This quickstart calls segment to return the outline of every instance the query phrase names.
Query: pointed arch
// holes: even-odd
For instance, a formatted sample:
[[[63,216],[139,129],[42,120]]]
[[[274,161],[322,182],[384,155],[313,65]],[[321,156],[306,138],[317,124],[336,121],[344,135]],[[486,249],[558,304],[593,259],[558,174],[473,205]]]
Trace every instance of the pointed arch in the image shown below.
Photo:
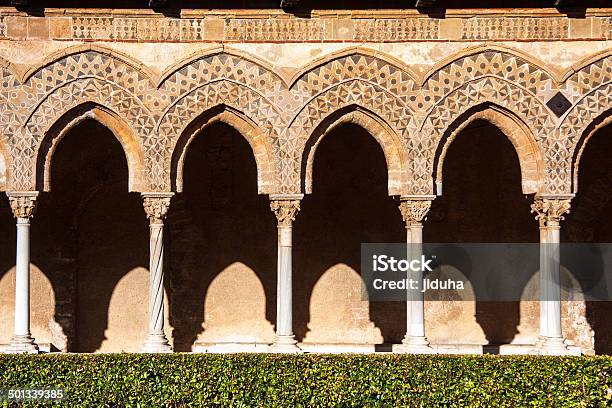
[[[272,149],[263,132],[256,124],[243,114],[229,107],[220,105],[204,112],[190,123],[182,133],[172,148],[171,173],[171,182],[173,191],[183,192],[183,169],[185,157],[191,143],[200,132],[215,123],[220,122],[227,124],[239,132],[247,141],[252,149],[256,164],[258,189],[258,194],[269,194],[274,192],[276,175]]]
[[[560,81],[564,82],[575,74],[588,68],[591,64],[596,64],[600,61],[612,56],[612,48],[608,48],[586,57],[571,65],[563,74]]]
[[[145,191],[144,168],[145,168],[144,153],[140,147],[138,138],[124,120],[115,112],[101,105],[89,102],[80,105],[68,111],[57,121],[53,125],[45,135],[40,144],[36,156],[36,185],[38,190],[49,191],[51,186],[51,176],[50,171],[54,153],[58,144],[69,131],[80,122],[89,119],[96,120],[110,130],[122,146],[127,161],[129,178],[128,185],[129,191]]]
[[[495,106],[510,115],[525,131],[537,145],[540,157],[549,157],[550,151],[554,149],[554,144],[546,145],[547,138],[554,132],[555,124],[550,111],[540,99],[530,92],[512,83],[500,78],[486,77],[465,84],[442,99],[431,109],[420,127],[418,134],[414,137],[408,138],[408,148],[413,181],[411,194],[416,195],[433,193],[435,169],[434,161],[441,141],[446,133],[455,129],[447,125],[459,126],[461,122],[458,118],[467,118],[473,112],[484,106]],[[541,159],[546,173],[551,172],[551,165],[547,160]],[[541,189],[548,191],[548,186],[545,181]]]
[[[324,55],[309,62],[298,69],[292,74],[288,82],[290,88],[294,88],[298,81],[310,72],[322,67],[336,60],[340,60],[351,56],[362,57],[367,57],[371,59],[380,61],[384,65],[389,65],[404,73],[415,83],[420,82],[419,77],[406,63],[386,53],[361,46],[346,48]],[[344,73],[349,77],[351,72]],[[354,71],[352,75],[357,75]]]
[[[386,160],[388,179],[388,195],[400,195],[404,192],[407,181],[407,173],[404,167],[407,160],[404,148],[401,139],[385,121],[372,112],[358,105],[352,105],[340,110],[336,111],[323,120],[311,134],[301,153],[301,174],[303,182],[302,190],[309,195],[312,191],[312,170],[317,147],[325,135],[342,124],[351,123],[358,125],[368,132],[378,143],[382,149]]]
[[[268,71],[281,80],[286,89],[288,86],[288,80],[282,72],[277,72],[273,64],[257,56],[244,51],[223,45],[215,46],[214,47],[194,52],[174,62],[165,68],[159,76],[157,83],[158,89],[175,74],[187,67],[194,64],[200,60],[206,59],[211,57],[224,55],[236,57],[240,59],[253,64],[259,67],[263,70]]]
[[[286,92],[286,80],[269,63],[241,51],[233,50],[224,46],[196,53],[168,68],[164,72],[158,84],[158,91],[166,97],[165,105],[169,107],[201,88],[220,82],[233,83],[257,93],[266,93],[266,97],[275,105],[279,106],[291,103],[295,104],[294,99]]]
[[[303,191],[302,184],[302,172],[300,166],[306,145],[317,127],[328,117],[347,110],[353,110],[357,107],[364,112],[368,112],[380,122],[389,128],[396,139],[396,145],[400,150],[404,150],[401,140],[418,128],[412,109],[408,108],[401,98],[373,84],[359,80],[353,80],[337,84],[318,94],[302,107],[290,121],[283,136],[284,141],[291,150],[281,163],[281,182],[283,193],[297,193]],[[401,186],[395,186],[391,191],[398,191]],[[402,182],[401,187],[407,184]]]
[[[585,149],[592,136],[599,130],[607,126],[612,126],[612,108],[607,111],[602,113],[588,125],[586,129],[582,134],[580,138],[576,143],[576,147],[574,148],[572,160],[572,188],[571,192],[575,195],[578,191],[579,169],[581,159]]]
[[[460,71],[463,67],[467,68],[466,61],[472,60],[474,61],[478,58],[469,58],[481,55],[489,54],[491,56],[486,58],[485,66],[476,68],[491,70],[494,75],[497,74],[503,77],[509,76],[515,76],[517,67],[526,64],[530,66],[530,71],[539,71],[546,77],[553,79],[555,83],[561,83],[561,75],[555,70],[539,59],[519,49],[503,46],[491,44],[486,44],[465,48],[444,58],[433,65],[430,70],[423,75],[419,85],[424,86],[436,73],[446,70],[451,71],[453,66]],[[513,69],[504,71],[502,65],[496,66],[489,63],[494,55],[505,55],[509,58],[517,59],[516,64],[512,66]],[[467,70],[463,73],[468,77],[473,77],[478,71],[478,69]]]
[[[129,55],[113,49],[94,44],[82,44],[69,47],[53,52],[46,56],[43,60],[27,69],[22,73],[20,78],[22,83],[29,81],[36,73],[64,59],[81,54],[94,53],[110,57],[115,60],[130,67],[134,70],[139,72],[152,81],[156,74],[141,62]]]
[[[518,117],[508,110],[492,104],[482,104],[471,109],[455,120],[447,130],[438,145],[434,165],[436,170],[435,179],[436,185],[441,191],[444,160],[448,149],[458,134],[470,124],[477,120],[485,120],[496,127],[510,140],[518,156],[521,174],[521,186],[524,194],[531,194],[540,192],[544,184],[545,165],[543,156],[534,136],[527,125],[521,121]]]
[[[242,118],[249,125],[245,127],[251,129],[242,136],[252,138],[249,142],[252,148],[255,144],[264,143],[266,150],[267,166],[261,165],[262,175],[261,193],[276,192],[271,190],[277,188],[278,162],[279,153],[278,132],[283,126],[280,110],[266,98],[248,87],[231,81],[221,80],[195,88],[185,96],[180,98],[163,113],[156,126],[155,133],[159,136],[151,150],[157,152],[156,160],[151,160],[150,165],[157,191],[171,188],[172,184],[170,170],[172,166],[172,159],[179,137],[184,134],[188,126],[196,122],[199,117],[205,118],[220,109],[227,109]],[[272,168],[273,182],[264,169]],[[243,122],[239,121],[233,123],[241,126]]]

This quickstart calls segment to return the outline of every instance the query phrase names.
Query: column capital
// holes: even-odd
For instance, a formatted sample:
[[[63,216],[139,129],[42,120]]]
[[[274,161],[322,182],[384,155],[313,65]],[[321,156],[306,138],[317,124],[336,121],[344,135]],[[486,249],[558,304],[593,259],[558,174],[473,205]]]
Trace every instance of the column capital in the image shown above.
[[[147,216],[150,220],[150,224],[162,224],[167,214],[170,204],[171,199],[174,193],[142,193],[143,201],[143,206]]]
[[[36,206],[36,202],[39,192],[37,191],[10,191],[6,193],[9,199],[11,208],[13,212],[15,218],[30,218],[33,216]]]
[[[300,199],[273,199],[270,204],[270,208],[274,213],[278,221],[278,226],[287,227],[291,227],[292,223],[300,209]]]
[[[406,225],[406,228],[410,228],[412,226],[420,226],[425,218],[431,207],[432,200],[428,199],[421,199],[417,200],[413,199],[406,199],[402,198],[399,207],[403,219]]]
[[[535,219],[539,221],[540,227],[558,225],[560,221],[564,219],[564,215],[570,212],[570,206],[571,199],[567,198],[546,198],[536,197],[533,204],[531,206],[531,212],[536,214]]]

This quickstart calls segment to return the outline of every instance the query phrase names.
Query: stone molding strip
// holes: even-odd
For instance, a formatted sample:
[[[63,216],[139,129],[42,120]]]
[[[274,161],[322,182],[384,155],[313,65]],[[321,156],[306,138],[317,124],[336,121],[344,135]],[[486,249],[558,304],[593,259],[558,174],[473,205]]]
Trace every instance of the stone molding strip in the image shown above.
[[[298,17],[275,10],[245,10],[217,11],[183,10],[178,18],[168,17],[146,10],[114,10],[46,9],[44,17],[30,16],[13,8],[0,8],[0,39],[25,40],[65,40],[133,42],[352,42],[467,41],[509,41],[612,40],[612,9],[588,9],[584,18],[570,18],[554,9],[528,10],[501,13],[494,10],[464,10],[448,11],[445,18],[432,18],[412,10],[377,11],[365,13],[360,11],[313,11],[309,18]]]

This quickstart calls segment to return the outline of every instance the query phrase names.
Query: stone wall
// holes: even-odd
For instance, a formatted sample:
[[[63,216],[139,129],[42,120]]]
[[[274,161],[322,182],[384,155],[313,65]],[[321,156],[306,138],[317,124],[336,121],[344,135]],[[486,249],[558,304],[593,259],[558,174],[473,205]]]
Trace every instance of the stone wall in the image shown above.
[[[591,214],[607,203],[604,174],[578,191],[578,167],[589,136],[610,122],[612,74],[612,9],[588,9],[584,17],[572,18],[553,10],[455,10],[438,19],[411,11],[314,11],[307,18],[270,10],[199,11],[183,10],[176,18],[141,10],[45,10],[44,16],[30,16],[7,7],[0,9],[0,191],[44,191],[33,227],[33,328],[34,336],[60,350],[101,351],[138,350],[146,325],[147,255],[146,224],[137,192],[177,192],[168,217],[168,331],[177,351],[224,341],[270,342],[275,322],[275,226],[265,193],[307,193],[302,212],[295,224],[296,334],[305,343],[376,343],[401,341],[406,308],[359,302],[357,250],[349,244],[370,240],[402,241],[403,229],[393,196],[431,196],[445,183],[443,196],[436,199],[424,231],[426,241],[498,239],[536,243],[537,226],[528,211],[533,194],[570,198],[576,192],[585,205],[567,225],[575,241],[594,239],[580,235],[584,224],[597,225]],[[517,341],[501,323],[488,334],[482,328],[503,314],[525,342],[535,339],[537,317],[534,305],[480,307],[474,302],[427,304],[428,326],[433,342],[453,343],[451,318],[461,322],[463,341],[482,344]],[[63,137],[73,131],[116,137],[115,152],[107,173],[78,173],[92,186],[52,180]],[[452,179],[464,166],[452,156],[454,140],[465,135],[504,141],[508,171],[499,180],[507,189],[478,188],[479,177]],[[352,148],[342,160],[370,161],[373,149],[348,143],[329,146],[323,136],[333,133],[369,135],[385,167],[381,173],[356,170],[360,183],[354,182],[355,174],[322,170],[336,184],[317,181],[318,148],[337,150],[323,162]],[[10,338],[14,234],[10,212],[0,209],[3,236],[2,255],[0,343]],[[566,332],[585,351],[593,351],[593,329],[607,308],[580,303],[564,309]],[[467,145],[453,154],[485,167],[493,158]],[[75,221],[70,193],[100,195],[81,209],[84,222]],[[75,147],[62,158],[78,168],[88,163]],[[353,195],[367,195],[374,185],[380,197],[346,205]],[[500,222],[493,208],[508,204],[508,218]],[[208,132],[220,135],[206,146],[196,138]],[[191,157],[204,157],[209,174],[199,174],[201,163]],[[483,122],[491,124],[480,137],[473,126]],[[343,182],[358,191],[340,193],[336,192]],[[475,191],[498,203],[486,207]],[[227,155],[240,143],[238,160]],[[114,244],[127,248],[126,254],[115,254]],[[230,293],[243,300],[227,303]],[[237,281],[249,284],[236,293]],[[103,182],[110,175],[118,184]],[[83,311],[92,309],[95,319]]]

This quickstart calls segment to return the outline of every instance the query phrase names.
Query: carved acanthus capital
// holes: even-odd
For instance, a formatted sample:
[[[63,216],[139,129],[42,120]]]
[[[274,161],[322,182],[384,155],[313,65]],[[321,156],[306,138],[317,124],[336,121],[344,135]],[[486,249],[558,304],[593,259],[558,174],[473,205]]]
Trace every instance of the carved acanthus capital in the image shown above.
[[[420,225],[425,218],[430,209],[432,204],[431,200],[404,200],[400,202],[399,208],[403,219],[406,225],[406,228],[416,225]]]
[[[531,212],[536,214],[535,219],[539,221],[540,226],[542,227],[552,224],[550,223],[557,224],[564,219],[564,214],[569,213],[570,209],[570,199],[547,199],[537,198],[531,206]]]
[[[300,200],[273,200],[270,204],[271,209],[277,217],[278,222],[278,226],[285,227],[290,227],[300,209]]]
[[[147,195],[143,194],[143,206],[148,219],[149,217],[150,224],[162,224],[168,212],[172,195],[168,194]]]
[[[7,195],[9,199],[11,208],[15,218],[31,218],[35,211],[36,207],[38,192],[8,192]]]

